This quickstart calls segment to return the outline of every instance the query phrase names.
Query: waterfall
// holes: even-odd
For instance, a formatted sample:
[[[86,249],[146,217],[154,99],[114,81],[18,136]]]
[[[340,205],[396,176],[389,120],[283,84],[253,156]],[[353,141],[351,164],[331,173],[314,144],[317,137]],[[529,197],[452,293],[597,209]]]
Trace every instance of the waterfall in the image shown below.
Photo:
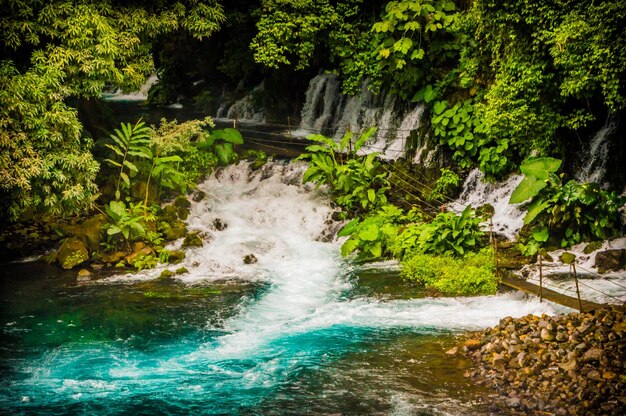
[[[595,135],[589,144],[588,148],[584,150],[580,163],[583,166],[575,176],[575,179],[581,182],[590,182],[601,183],[606,173],[606,165],[609,158],[610,142],[610,138],[617,128],[617,122],[616,117],[610,115],[607,119],[604,125]]]
[[[492,220],[495,233],[502,235],[511,240],[514,239],[517,233],[523,225],[523,219],[525,215],[525,211],[521,210],[518,206],[509,204],[509,200],[513,191],[522,180],[523,175],[511,175],[506,181],[494,183],[486,181],[482,172],[477,168],[470,172],[463,185],[463,189],[461,194],[455,202],[451,204],[451,208],[459,214],[467,205],[477,208],[486,204],[490,204],[494,209]]]
[[[256,106],[255,102],[254,95],[263,91],[265,87],[263,81],[257,86],[248,94],[230,106],[227,111],[222,106],[218,111],[218,118],[226,112],[226,118],[229,119],[236,119],[244,121],[256,122],[261,123],[265,121],[265,115],[263,111]]]
[[[347,131],[358,133],[372,126],[378,127],[376,133],[362,149],[362,153],[379,152],[382,158],[388,160],[395,160],[404,156],[406,141],[411,132],[419,127],[424,107],[421,103],[405,112],[397,108],[395,96],[381,92],[378,96],[371,93],[364,82],[359,93],[351,96],[341,94],[340,83],[335,74],[322,74],[313,78],[310,82],[306,94],[306,101],[302,109],[300,129],[294,135],[305,136],[312,133],[320,133],[332,137],[338,142]]]
[[[151,74],[146,80],[144,84],[140,87],[139,91],[127,94],[123,93],[121,89],[116,90],[114,93],[106,93],[102,94],[102,98],[107,101],[146,101],[148,97],[148,93],[151,87],[158,82],[158,76],[155,74]]]

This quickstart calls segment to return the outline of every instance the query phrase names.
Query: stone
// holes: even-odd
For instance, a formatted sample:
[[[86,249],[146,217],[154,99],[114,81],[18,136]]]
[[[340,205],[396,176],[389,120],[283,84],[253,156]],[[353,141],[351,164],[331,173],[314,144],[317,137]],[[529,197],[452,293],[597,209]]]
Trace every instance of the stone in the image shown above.
[[[201,247],[203,246],[203,242],[199,231],[193,231],[188,234],[185,238],[183,242],[183,247]]]
[[[126,256],[126,253],[121,251],[117,251],[115,252],[101,255],[100,260],[104,263],[117,263],[121,260]]]
[[[87,281],[91,280],[92,273],[88,270],[86,269],[81,269],[77,274],[77,281]]]
[[[572,264],[575,262],[576,258],[576,257],[573,253],[567,252],[565,252],[561,254],[559,258],[562,263],[568,264]]]
[[[554,341],[556,338],[555,333],[546,328],[543,328],[541,331],[541,339],[545,340],[546,341]]]
[[[195,202],[199,202],[205,199],[207,195],[206,193],[200,190],[196,189],[192,195],[192,200]]]
[[[253,254],[249,254],[245,256],[244,255],[243,262],[245,264],[253,264],[258,262],[258,261],[257,257]]]
[[[175,274],[175,273],[171,271],[166,269],[167,270],[163,270],[159,276],[159,279],[171,279]]]
[[[99,214],[86,220],[80,225],[77,237],[81,239],[88,247],[92,251],[96,251],[100,249],[100,244],[102,240],[103,227],[107,222],[107,217],[103,214]]]
[[[177,207],[173,205],[168,205],[162,208],[162,218],[169,222],[177,221],[178,217],[178,207]]]
[[[586,254],[590,254],[595,251],[601,248],[603,244],[601,241],[595,241],[588,244],[587,244],[583,250],[583,253]]]
[[[176,240],[185,236],[187,231],[186,230],[185,226],[181,226],[176,226],[169,228],[165,231],[165,236],[166,240],[171,241]]]
[[[175,273],[178,275],[186,274],[190,272],[189,271],[186,267],[181,267],[177,269]]]
[[[585,362],[595,361],[599,361],[603,358],[604,354],[604,350],[597,348],[591,348],[584,353],[582,357],[582,361]]]
[[[458,352],[458,347],[454,347],[450,349],[444,354],[451,356],[453,356],[457,354]]]
[[[185,207],[178,207],[177,212],[178,218],[184,221],[185,220],[188,218],[189,214],[189,209]]]
[[[169,263],[171,263],[176,264],[181,262],[185,259],[186,255],[184,251],[180,250],[173,250],[169,251]]]
[[[474,351],[480,348],[481,344],[480,340],[476,339],[468,339],[463,345],[464,348],[468,351]]]
[[[625,268],[626,262],[626,249],[613,249],[602,251],[597,253],[595,257],[595,267],[597,267],[599,273],[605,273],[611,271],[615,271],[620,270]]]
[[[222,219],[216,218],[213,222],[213,226],[217,231],[221,231],[225,230],[228,226],[229,225],[221,220]]]
[[[179,207],[187,208],[191,207],[191,203],[185,196],[181,195],[177,197],[174,202],[174,206]]]
[[[84,242],[74,236],[65,240],[58,251],[56,257],[59,264],[62,268],[68,270],[89,260],[89,253]]]
[[[131,265],[136,261],[153,253],[152,249],[148,247],[144,247],[139,250],[132,253],[125,257],[127,264]]]

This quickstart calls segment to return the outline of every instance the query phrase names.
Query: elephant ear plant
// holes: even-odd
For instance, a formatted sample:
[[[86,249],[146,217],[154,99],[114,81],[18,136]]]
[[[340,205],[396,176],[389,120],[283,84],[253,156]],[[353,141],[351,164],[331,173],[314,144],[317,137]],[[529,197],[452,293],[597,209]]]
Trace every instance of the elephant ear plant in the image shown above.
[[[579,242],[597,239],[605,239],[617,234],[620,227],[620,219],[619,210],[626,200],[615,192],[604,190],[596,183],[581,183],[571,179],[563,185],[563,176],[556,173],[561,165],[561,160],[547,157],[525,159],[520,168],[525,177],[512,194],[509,202],[513,204],[529,202],[523,223],[533,226],[533,231],[526,244],[522,246],[522,251],[528,255],[533,255],[552,237],[560,241],[560,247],[568,247]]]

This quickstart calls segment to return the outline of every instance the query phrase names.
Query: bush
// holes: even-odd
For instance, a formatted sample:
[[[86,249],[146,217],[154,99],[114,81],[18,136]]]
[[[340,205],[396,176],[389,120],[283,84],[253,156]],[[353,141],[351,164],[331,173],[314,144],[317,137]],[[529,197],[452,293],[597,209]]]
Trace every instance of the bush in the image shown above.
[[[423,284],[426,288],[434,289],[443,294],[456,296],[460,295],[465,296],[495,294],[498,282],[494,272],[495,271],[492,249],[486,248],[477,253],[469,253],[460,259],[449,255],[416,254],[402,264],[402,276],[406,279]]]

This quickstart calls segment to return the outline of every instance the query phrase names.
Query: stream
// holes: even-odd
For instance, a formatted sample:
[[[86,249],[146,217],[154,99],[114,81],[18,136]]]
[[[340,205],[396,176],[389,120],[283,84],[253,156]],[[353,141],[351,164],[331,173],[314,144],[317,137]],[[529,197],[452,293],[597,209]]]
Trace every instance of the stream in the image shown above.
[[[0,409],[2,414],[244,414],[362,414],[427,415],[489,414],[489,392],[462,376],[470,363],[463,358],[446,356],[445,351],[462,341],[467,332],[493,326],[503,317],[557,312],[555,306],[512,293],[470,298],[428,298],[422,289],[402,281],[393,262],[361,266],[339,256],[341,242],[330,238],[336,226],[329,218],[333,211],[324,189],[300,185],[304,165],[273,162],[253,173],[244,162],[221,170],[198,187],[207,196],[192,205],[187,228],[203,233],[204,247],[190,248],[182,265],[190,271],[173,279],[157,279],[164,267],[133,274],[103,275],[88,282],[77,282],[74,274],[40,262],[10,263],[1,267],[0,328]],[[245,265],[241,258],[253,253],[259,262]],[[227,228],[214,226],[218,218]]]

